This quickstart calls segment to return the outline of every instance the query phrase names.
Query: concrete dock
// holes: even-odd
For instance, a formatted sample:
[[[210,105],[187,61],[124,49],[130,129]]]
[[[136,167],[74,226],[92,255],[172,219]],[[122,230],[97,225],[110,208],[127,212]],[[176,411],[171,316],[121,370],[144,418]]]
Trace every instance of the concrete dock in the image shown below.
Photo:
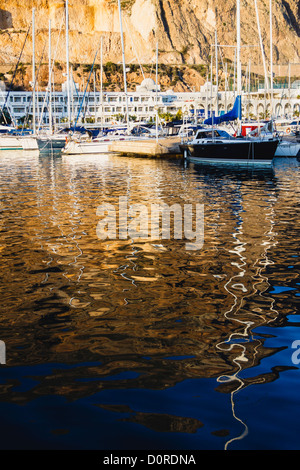
[[[127,155],[146,156],[151,157],[182,156],[179,146],[181,142],[181,138],[176,136],[172,137],[168,137],[148,139],[116,141],[111,143],[109,147],[109,152],[116,152],[122,155]]]

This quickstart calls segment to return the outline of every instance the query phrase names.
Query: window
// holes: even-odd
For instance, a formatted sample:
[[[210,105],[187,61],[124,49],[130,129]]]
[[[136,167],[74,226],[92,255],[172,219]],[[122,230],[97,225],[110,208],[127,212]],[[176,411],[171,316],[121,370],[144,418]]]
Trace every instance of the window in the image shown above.
[[[13,108],[13,113],[20,113],[24,114],[25,113],[25,109],[22,107],[15,107],[17,108]]]

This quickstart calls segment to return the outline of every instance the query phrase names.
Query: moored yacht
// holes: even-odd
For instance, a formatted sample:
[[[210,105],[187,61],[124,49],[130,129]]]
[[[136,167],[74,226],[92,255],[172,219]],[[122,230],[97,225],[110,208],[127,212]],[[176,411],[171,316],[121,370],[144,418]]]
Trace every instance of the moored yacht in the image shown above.
[[[237,96],[235,102],[231,111],[219,116],[213,116],[205,120],[204,124],[212,127],[198,130],[194,139],[184,144],[181,144],[180,148],[186,158],[191,160],[211,162],[218,162],[253,163],[271,163],[275,154],[279,141],[279,137],[273,137],[273,134],[255,137],[244,137],[241,132],[242,114],[242,91],[241,68],[241,62],[240,58],[241,48],[240,19],[240,0],[236,0],[237,10],[236,18],[237,32],[237,43],[236,50],[237,56],[236,60],[237,68]],[[217,127],[221,122],[237,121],[237,128],[236,137],[229,134]]]
[[[69,132],[56,132],[58,133],[49,134],[51,133],[38,134],[37,139],[37,141],[40,152],[52,150],[60,150],[64,148],[66,144],[68,133]]]
[[[129,132],[126,126],[112,128],[99,133],[99,135],[93,138],[89,135],[71,135],[62,151],[63,154],[68,155],[95,154],[101,154],[110,153],[110,147],[112,143],[117,141],[140,140],[147,139],[155,136],[155,130],[136,124]]]
[[[300,142],[294,141],[285,140],[281,140],[279,143],[275,153],[275,157],[292,157],[290,158],[300,157]]]
[[[111,143],[115,140],[125,139],[125,136],[121,137],[110,138],[106,136],[101,136],[94,139],[85,139],[73,137],[66,144],[62,151],[63,154],[68,155],[96,154],[109,153],[109,147]]]
[[[251,161],[259,163],[271,162],[275,154],[279,140],[270,136],[266,136],[262,138],[256,138],[234,137],[222,129],[212,127],[208,128],[199,129],[195,137],[192,141],[180,144],[180,148],[186,158],[192,161],[227,162],[246,162]]]
[[[300,142],[296,140],[296,138],[283,137],[279,135],[277,131],[274,127],[274,122],[271,120],[266,123],[263,127],[257,127],[247,134],[247,137],[273,137],[273,131],[275,130],[275,135],[278,137],[279,141],[274,157],[287,157],[294,158],[300,156]]]

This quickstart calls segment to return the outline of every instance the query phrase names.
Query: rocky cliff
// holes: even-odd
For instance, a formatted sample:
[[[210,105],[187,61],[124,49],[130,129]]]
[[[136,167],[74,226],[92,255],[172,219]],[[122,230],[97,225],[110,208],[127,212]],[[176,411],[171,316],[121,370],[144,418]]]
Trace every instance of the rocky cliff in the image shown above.
[[[208,62],[216,30],[219,44],[230,46],[236,44],[236,0],[150,0],[121,0],[127,63],[154,63],[156,45],[158,41],[160,63],[169,64],[203,64]],[[57,62],[64,62],[66,57],[64,31],[65,25],[64,0],[29,0],[25,3],[21,0],[1,0],[0,11],[0,60],[2,64],[15,63],[21,51],[32,17],[32,8],[36,7],[36,49],[38,58],[47,61],[47,42],[49,19],[51,19],[52,39],[52,52]],[[70,58],[71,63],[92,63],[100,43],[100,37],[103,36],[103,60],[117,63],[122,60],[118,8],[117,0],[69,0]],[[300,5],[298,0],[272,0],[273,16],[273,58],[276,63],[300,62]],[[261,63],[261,52],[258,46],[259,42],[254,0],[241,0],[241,28],[243,45],[255,47],[242,47],[242,60],[246,64],[250,56],[252,63]],[[266,56],[269,57],[269,0],[257,0],[260,23]],[[32,46],[30,33],[22,54],[22,62],[30,63]],[[222,47],[222,57],[232,60],[234,56],[233,47]],[[98,53],[97,62],[101,59]]]

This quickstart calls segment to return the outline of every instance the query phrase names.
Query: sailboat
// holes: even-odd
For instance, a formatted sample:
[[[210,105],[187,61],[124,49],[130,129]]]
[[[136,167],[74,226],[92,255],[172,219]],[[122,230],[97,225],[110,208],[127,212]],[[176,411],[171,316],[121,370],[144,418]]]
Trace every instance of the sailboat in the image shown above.
[[[203,161],[216,162],[237,162],[271,163],[275,154],[279,141],[280,140],[271,134],[255,137],[242,137],[241,132],[242,104],[241,69],[240,50],[241,50],[240,31],[240,0],[237,0],[237,97],[232,110],[225,114],[220,116],[214,116],[204,121],[204,124],[213,127],[200,129],[193,140],[180,145],[181,151],[186,159],[199,162]],[[236,138],[222,129],[215,127],[223,122],[233,121],[238,120],[238,130]]]
[[[69,129],[62,129],[56,132],[53,132],[52,119],[52,73],[53,65],[51,65],[51,20],[49,20],[49,35],[48,43],[49,48],[48,55],[49,66],[48,64],[49,72],[49,81],[48,85],[49,99],[48,107],[49,105],[49,128],[45,133],[39,132],[37,136],[37,141],[40,152],[52,150],[60,150],[64,148],[66,144],[67,138],[69,134]],[[68,105],[68,120],[70,126],[70,112],[69,99],[70,101],[69,92],[69,66],[68,43],[68,2],[67,0],[65,5],[66,13],[66,48],[67,78],[68,100],[67,107]]]
[[[234,137],[222,129],[218,129],[213,127],[199,129],[195,137],[192,141],[180,145],[181,151],[187,160],[199,162],[207,162],[216,163],[220,162],[237,163],[253,162],[258,163],[271,163],[275,154],[278,144],[278,140],[272,137],[254,138]]]
[[[62,151],[63,155],[99,154],[105,154],[110,153],[110,145],[115,141],[133,139],[137,139],[137,137],[133,136],[130,131],[128,106],[127,83],[126,74],[125,53],[123,31],[122,21],[121,2],[122,1],[118,0],[118,5],[120,28],[122,51],[123,72],[124,80],[124,86],[126,105],[126,117],[127,123],[125,127],[124,126],[114,129],[110,129],[111,133],[101,131],[96,138],[93,139],[84,137],[79,139],[77,135],[71,136]],[[94,61],[86,87],[85,94],[87,89],[97,55],[98,50],[95,55]],[[101,36],[101,41],[100,45],[101,49],[101,74],[102,71],[103,41]],[[75,123],[75,128],[80,114],[81,106],[80,108]],[[101,90],[101,96],[102,94],[102,88]],[[84,96],[82,100],[83,103]]]
[[[285,139],[277,133],[279,137],[279,141],[274,157],[287,157],[291,158],[300,157],[300,142],[294,139]],[[271,135],[273,131],[273,125],[272,121],[270,121],[261,128],[257,128],[253,130],[249,133],[249,136],[254,135]]]

